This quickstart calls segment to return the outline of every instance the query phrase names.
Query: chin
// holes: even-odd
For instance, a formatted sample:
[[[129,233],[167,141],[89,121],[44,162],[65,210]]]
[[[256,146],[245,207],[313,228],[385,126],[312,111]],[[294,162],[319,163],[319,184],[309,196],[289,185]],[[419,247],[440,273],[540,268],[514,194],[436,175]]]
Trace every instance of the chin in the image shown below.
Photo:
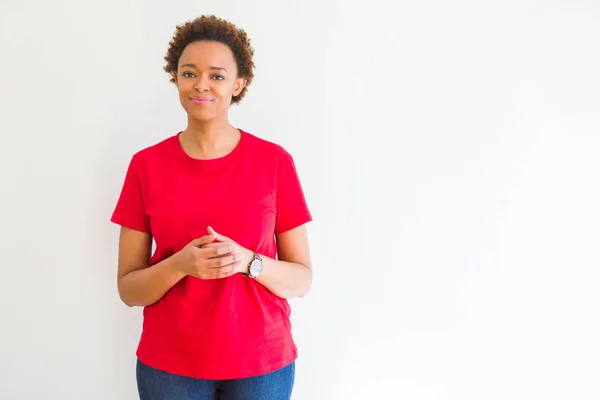
[[[201,122],[207,122],[213,120],[217,117],[214,112],[200,112],[197,110],[195,110],[191,112],[188,112],[188,116],[192,119]]]

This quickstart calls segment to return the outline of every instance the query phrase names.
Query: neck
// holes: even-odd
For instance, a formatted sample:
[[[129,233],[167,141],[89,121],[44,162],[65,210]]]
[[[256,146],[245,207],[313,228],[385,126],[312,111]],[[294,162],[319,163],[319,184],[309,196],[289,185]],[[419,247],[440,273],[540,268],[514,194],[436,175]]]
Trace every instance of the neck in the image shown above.
[[[198,158],[216,158],[228,153],[235,148],[240,138],[240,132],[226,120],[217,120],[206,122],[202,122],[190,119],[188,119],[188,126],[180,135],[181,144],[184,149],[190,156]]]

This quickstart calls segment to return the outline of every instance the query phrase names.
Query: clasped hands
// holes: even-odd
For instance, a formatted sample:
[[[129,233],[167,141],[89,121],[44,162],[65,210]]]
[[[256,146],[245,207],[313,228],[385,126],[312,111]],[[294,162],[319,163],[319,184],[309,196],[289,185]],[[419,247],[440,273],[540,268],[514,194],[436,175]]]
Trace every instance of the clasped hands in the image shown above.
[[[183,274],[192,276],[202,279],[216,279],[225,278],[234,274],[243,272],[247,272],[249,264],[253,258],[253,252],[239,245],[229,238],[218,233],[210,226],[207,228],[208,234],[192,241],[176,254],[177,260],[177,264]]]

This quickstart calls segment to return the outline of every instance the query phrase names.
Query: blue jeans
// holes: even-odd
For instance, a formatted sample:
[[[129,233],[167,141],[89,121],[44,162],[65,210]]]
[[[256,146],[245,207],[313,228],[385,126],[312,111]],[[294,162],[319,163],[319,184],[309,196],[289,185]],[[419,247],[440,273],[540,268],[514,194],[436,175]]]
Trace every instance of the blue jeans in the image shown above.
[[[274,372],[259,376],[241,379],[225,380],[210,380],[196,379],[172,374],[158,370],[144,364],[138,360],[136,370],[138,389],[140,400],[282,400],[290,400],[295,376],[295,362]]]

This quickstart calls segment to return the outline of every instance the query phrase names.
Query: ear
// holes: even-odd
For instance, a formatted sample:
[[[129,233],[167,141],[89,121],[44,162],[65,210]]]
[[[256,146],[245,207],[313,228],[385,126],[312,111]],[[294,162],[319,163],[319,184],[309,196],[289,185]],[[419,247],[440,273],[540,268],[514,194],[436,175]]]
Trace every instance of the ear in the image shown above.
[[[237,78],[236,81],[233,92],[233,96],[236,97],[239,95],[246,85],[246,80],[243,78]]]
[[[176,72],[172,72],[171,74],[176,84],[178,84],[178,77]]]

